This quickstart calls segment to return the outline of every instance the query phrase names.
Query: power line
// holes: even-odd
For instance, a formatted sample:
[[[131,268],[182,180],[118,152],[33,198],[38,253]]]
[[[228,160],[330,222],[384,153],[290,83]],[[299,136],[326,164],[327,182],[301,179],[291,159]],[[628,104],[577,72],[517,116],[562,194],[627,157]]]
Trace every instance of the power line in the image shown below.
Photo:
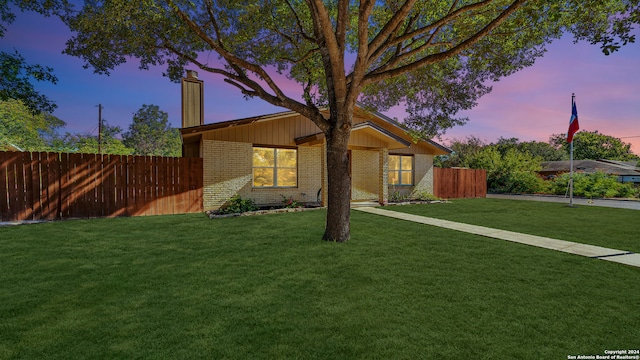
[[[619,139],[632,138],[640,138],[640,135],[636,136],[619,137],[621,138]]]

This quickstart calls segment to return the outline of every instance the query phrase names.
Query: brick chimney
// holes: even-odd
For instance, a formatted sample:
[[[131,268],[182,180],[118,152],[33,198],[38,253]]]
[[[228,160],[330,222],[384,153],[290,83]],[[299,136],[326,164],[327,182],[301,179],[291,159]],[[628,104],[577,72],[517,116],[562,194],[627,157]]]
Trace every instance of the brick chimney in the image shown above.
[[[198,79],[198,75],[196,71],[192,70],[186,70],[186,77],[182,79],[182,128],[186,128],[190,127],[199,126],[204,124],[204,118],[203,81]]]

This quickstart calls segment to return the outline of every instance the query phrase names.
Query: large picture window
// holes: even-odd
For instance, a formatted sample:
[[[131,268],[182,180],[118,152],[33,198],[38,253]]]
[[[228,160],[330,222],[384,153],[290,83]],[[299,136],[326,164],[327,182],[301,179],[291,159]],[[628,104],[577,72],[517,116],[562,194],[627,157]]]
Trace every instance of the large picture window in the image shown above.
[[[388,160],[388,185],[413,185],[413,156],[389,155]]]
[[[253,186],[262,188],[271,187],[297,187],[297,151],[293,149],[253,147]]]

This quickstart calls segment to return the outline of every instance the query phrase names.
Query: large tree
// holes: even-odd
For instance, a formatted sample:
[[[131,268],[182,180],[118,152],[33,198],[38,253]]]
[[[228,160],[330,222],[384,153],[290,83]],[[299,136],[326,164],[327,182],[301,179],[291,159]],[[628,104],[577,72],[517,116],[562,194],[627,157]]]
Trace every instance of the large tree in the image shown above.
[[[540,157],[544,161],[557,161],[562,160],[566,157],[563,151],[551,145],[550,143],[537,141],[520,142],[518,138],[506,138],[500,137],[495,145],[500,153],[504,155],[511,149],[516,149],[521,152],[530,154],[533,156]]]
[[[611,22],[621,18],[612,15],[625,11],[627,5],[636,11],[638,0],[568,0],[564,1],[488,0],[380,0],[349,1],[295,0],[240,1],[236,0],[143,0],[98,0],[87,2],[80,11],[71,13],[65,19],[75,34],[68,44],[67,53],[82,58],[99,73],[105,73],[132,57],[139,59],[141,68],[162,64],[167,64],[167,75],[177,82],[188,64],[219,75],[247,97],[258,97],[272,104],[298,112],[313,121],[325,135],[328,170],[328,208],[324,240],[346,241],[349,237],[351,179],[348,174],[348,144],[356,100],[381,111],[400,103],[405,104],[409,115],[404,124],[419,135],[430,136],[467,120],[454,117],[459,110],[472,108],[478,98],[490,90],[484,83],[510,74],[530,64],[544,53],[544,45],[568,31],[578,37],[604,41],[604,33],[616,38],[627,33],[613,31]],[[302,96],[286,92],[281,79],[273,75],[277,72],[300,84]],[[328,107],[328,115],[321,110]]]
[[[64,136],[58,136],[51,141],[51,146],[54,151],[97,154],[133,155],[134,149],[125,146],[118,136],[122,131],[121,127],[108,125],[107,121],[103,119],[103,124],[100,138],[96,135],[88,133],[72,133],[66,132]]]
[[[490,147],[501,156],[505,157],[509,151],[514,151],[518,153],[527,154],[535,158],[539,158],[543,161],[555,161],[562,160],[569,157],[566,153],[556,145],[552,145],[549,143],[536,141],[520,142],[518,138],[507,138],[501,137],[494,143],[487,144],[475,136],[469,136],[463,140],[455,139],[447,145],[452,150],[452,154],[437,156],[434,160],[434,166],[443,167],[462,167],[483,168],[478,166],[477,154]],[[487,154],[493,154],[491,151]]]
[[[5,101],[0,100],[0,151],[6,149],[10,145],[14,145],[25,151],[50,151],[50,141],[57,136],[57,131],[67,124],[58,118],[48,113],[33,114],[31,109],[19,100],[10,99]]]
[[[434,159],[434,166],[445,168],[458,167],[469,167],[469,159],[488,145],[478,137],[471,135],[462,140],[458,139],[453,140],[447,145],[452,151],[450,154],[438,156]]]
[[[485,169],[487,172],[487,187],[490,192],[507,193],[533,193],[539,191],[542,183],[537,174],[541,167],[541,158],[528,152],[522,151],[516,148],[510,148],[502,152],[499,146],[492,144],[482,148],[481,150],[471,155],[467,162],[467,166],[474,169]]]
[[[633,160],[639,160],[639,157],[631,151],[631,144],[623,141],[619,138],[603,134],[596,130],[594,131],[580,131],[575,134],[573,139],[574,149],[574,159],[579,160],[588,159],[593,160],[602,159],[628,161]],[[566,134],[555,134],[550,137],[550,144],[554,146],[568,155],[570,151],[570,145],[566,140]]]
[[[143,105],[134,115],[132,124],[130,124],[128,131],[123,134],[123,142],[126,146],[135,150],[135,154],[140,155],[172,156],[176,157],[181,155],[181,142],[179,130],[170,126],[167,113],[163,111],[156,105]]]

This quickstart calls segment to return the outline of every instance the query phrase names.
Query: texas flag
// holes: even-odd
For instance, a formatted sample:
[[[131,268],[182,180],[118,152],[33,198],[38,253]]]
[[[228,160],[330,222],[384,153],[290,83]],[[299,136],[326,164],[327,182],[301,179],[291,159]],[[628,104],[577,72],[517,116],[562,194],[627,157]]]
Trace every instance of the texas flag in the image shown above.
[[[579,130],[578,115],[575,100],[572,100],[572,114],[570,120],[569,129],[567,135],[567,142],[570,143],[573,141],[573,137],[575,133]]]

